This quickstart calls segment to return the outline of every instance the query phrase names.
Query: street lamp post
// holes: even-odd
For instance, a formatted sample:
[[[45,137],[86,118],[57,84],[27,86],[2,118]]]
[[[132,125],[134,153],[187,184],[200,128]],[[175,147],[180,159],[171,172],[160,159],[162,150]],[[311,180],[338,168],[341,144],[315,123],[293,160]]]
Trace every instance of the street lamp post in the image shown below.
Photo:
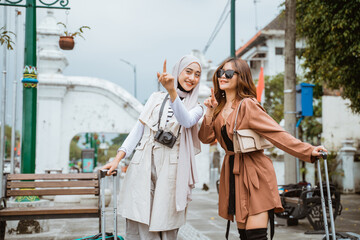
[[[230,23],[231,21],[231,34],[230,55],[231,57],[235,57],[235,0],[231,0],[231,18]]]
[[[134,95],[136,99],[137,97],[137,93],[136,80],[137,82],[136,77],[136,65],[133,64],[125,60],[120,58],[119,60],[127,64],[133,68],[134,74]]]

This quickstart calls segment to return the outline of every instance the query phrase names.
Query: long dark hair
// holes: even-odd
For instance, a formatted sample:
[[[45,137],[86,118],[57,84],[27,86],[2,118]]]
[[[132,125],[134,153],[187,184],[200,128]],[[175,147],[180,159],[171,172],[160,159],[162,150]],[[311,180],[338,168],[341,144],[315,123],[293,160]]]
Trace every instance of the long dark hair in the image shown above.
[[[231,57],[222,62],[215,72],[212,79],[213,80],[214,92],[215,97],[219,105],[215,108],[213,118],[215,119],[218,114],[220,113],[226,102],[226,98],[224,97],[225,91],[221,90],[219,86],[217,74],[218,70],[223,68],[224,65],[229,62],[233,63],[234,68],[238,73],[236,95],[236,99],[239,100],[248,97],[257,98],[256,92],[256,88],[252,78],[251,72],[247,62],[239,58]]]

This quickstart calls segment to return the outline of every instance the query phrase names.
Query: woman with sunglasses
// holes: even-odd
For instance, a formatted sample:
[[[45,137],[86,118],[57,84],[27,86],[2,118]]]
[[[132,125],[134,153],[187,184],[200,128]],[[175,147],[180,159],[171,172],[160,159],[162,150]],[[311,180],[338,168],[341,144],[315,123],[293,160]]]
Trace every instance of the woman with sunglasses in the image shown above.
[[[158,80],[163,85],[167,92],[155,92],[149,98],[134,128],[119,149],[118,154],[112,162],[105,165],[102,169],[109,169],[108,174],[113,172],[124,157],[130,155],[135,147],[135,152],[128,168],[121,188],[120,199],[120,213],[126,220],[126,240],[172,240],[177,239],[178,230],[185,222],[187,205],[191,198],[191,191],[197,181],[195,161],[195,155],[200,152],[200,142],[197,135],[198,131],[197,123],[203,114],[203,109],[198,102],[199,84],[201,72],[201,65],[198,59],[187,54],[175,64],[172,74],[166,72],[166,61],[164,62],[163,73],[158,73]]]
[[[246,153],[239,153],[235,154],[232,141],[236,114],[238,106],[242,102],[238,116],[236,129],[251,129],[271,142],[277,147],[307,162],[314,162],[316,156],[320,156],[320,151],[327,151],[321,146],[315,147],[307,143],[303,143],[285,131],[270,117],[256,100],[256,89],[253,82],[249,66],[243,59],[229,58],[219,66],[213,77],[213,87],[211,96],[203,102],[207,108],[206,113],[199,132],[199,140],[207,145],[217,140],[226,153],[221,170],[219,193],[219,215],[228,220],[226,238],[228,237],[229,223],[235,218],[241,240],[263,240],[267,239],[267,226],[270,218],[271,234],[272,239],[274,231],[274,213],[283,211],[277,187],[276,175],[271,161],[262,150]]]

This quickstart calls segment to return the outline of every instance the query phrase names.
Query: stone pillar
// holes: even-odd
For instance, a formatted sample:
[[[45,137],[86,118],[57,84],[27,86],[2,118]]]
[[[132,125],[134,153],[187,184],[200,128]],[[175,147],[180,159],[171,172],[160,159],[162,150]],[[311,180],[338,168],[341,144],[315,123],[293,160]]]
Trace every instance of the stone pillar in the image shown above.
[[[61,117],[63,113],[63,99],[66,93],[66,87],[56,83],[61,81],[66,83],[66,79],[62,73],[64,69],[68,64],[65,54],[60,50],[59,45],[60,30],[52,10],[48,10],[47,15],[40,23],[37,30],[38,40],[38,65],[39,79],[41,79],[41,83],[39,83],[38,92],[37,140],[36,149],[37,153],[36,160],[36,173],[44,173],[45,170],[62,170],[62,172],[68,172],[68,163],[60,158],[61,154],[60,149],[60,144],[55,144],[61,139],[62,131]],[[50,83],[54,82],[54,84],[47,84]]]
[[[37,28],[38,44],[37,52],[38,60],[37,58],[38,66],[38,73],[41,74],[52,74],[50,75],[62,74],[63,70],[68,66],[68,61],[66,58],[65,54],[61,51],[59,47],[60,29],[55,18],[52,10],[48,10],[47,15],[41,22]]]
[[[355,193],[355,184],[354,163],[354,158],[356,150],[357,149],[353,147],[354,145],[354,141],[352,140],[346,140],[342,141],[343,146],[340,150],[339,153],[340,167],[343,171],[344,175],[342,178],[338,179],[338,182],[341,188],[343,193]]]

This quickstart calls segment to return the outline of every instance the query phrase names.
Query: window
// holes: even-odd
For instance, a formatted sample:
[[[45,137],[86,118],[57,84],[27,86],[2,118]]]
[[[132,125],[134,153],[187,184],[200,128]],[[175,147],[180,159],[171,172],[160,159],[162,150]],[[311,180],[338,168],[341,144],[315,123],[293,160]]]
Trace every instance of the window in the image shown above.
[[[275,49],[275,54],[278,55],[283,55],[283,48],[277,47]]]
[[[255,58],[265,58],[266,56],[266,54],[264,53],[258,53],[254,56],[252,57]]]
[[[250,61],[250,68],[252,69],[256,69],[257,65],[256,61]]]

